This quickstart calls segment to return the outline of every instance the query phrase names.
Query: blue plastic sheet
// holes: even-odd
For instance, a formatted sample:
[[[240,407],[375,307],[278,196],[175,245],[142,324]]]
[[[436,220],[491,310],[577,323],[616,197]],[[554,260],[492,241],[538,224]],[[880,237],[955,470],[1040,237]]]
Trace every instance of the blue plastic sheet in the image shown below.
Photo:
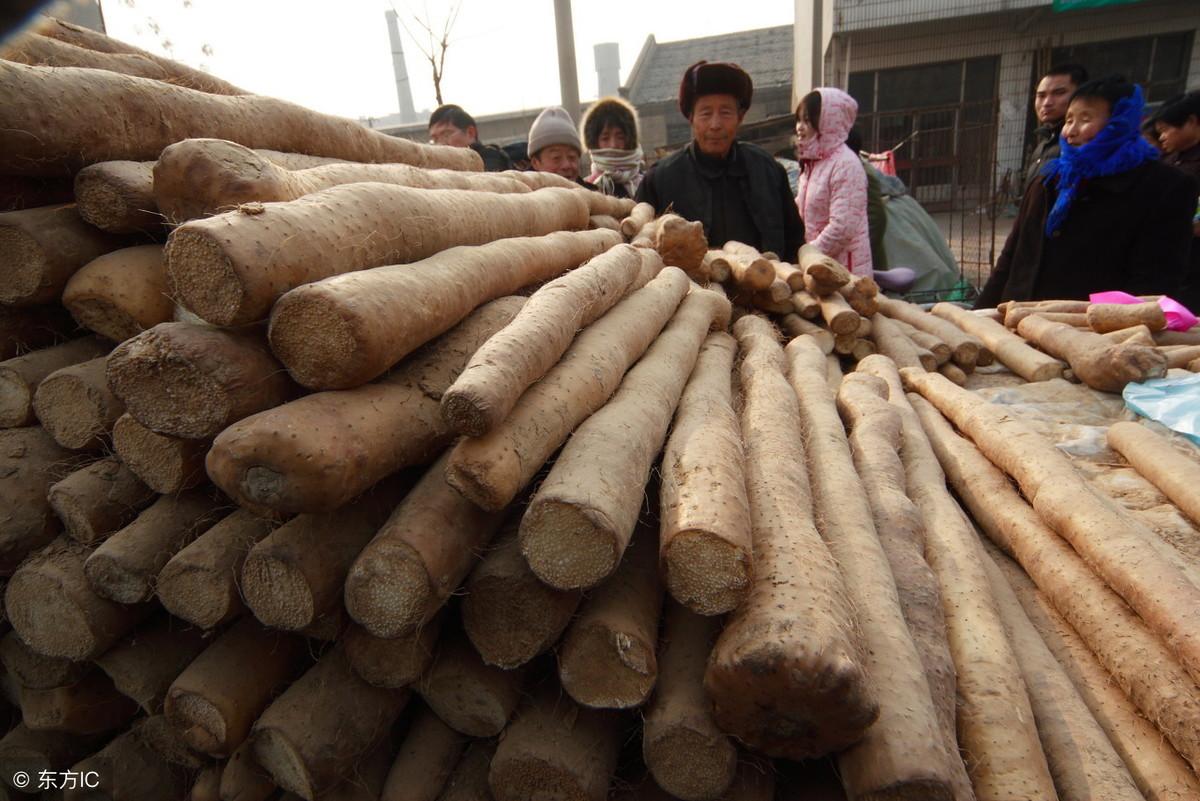
[[[1187,437],[1193,442],[1200,446],[1200,373],[1185,377],[1154,379],[1141,383],[1130,383],[1124,389],[1123,398],[1128,408],[1143,416],[1156,421]]]

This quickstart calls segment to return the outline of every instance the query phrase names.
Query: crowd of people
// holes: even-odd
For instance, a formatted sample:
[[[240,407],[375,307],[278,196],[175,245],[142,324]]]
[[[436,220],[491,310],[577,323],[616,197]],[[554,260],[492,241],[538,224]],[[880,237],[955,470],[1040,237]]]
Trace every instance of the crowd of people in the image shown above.
[[[555,173],[597,192],[634,199],[702,223],[712,248],[734,239],[792,259],[805,242],[843,263],[853,274],[886,279],[905,243],[890,248],[887,229],[891,208],[902,213],[903,183],[878,172],[862,155],[856,101],[841,89],[821,87],[803,96],[795,110],[795,153],[801,175],[793,187],[783,166],[767,151],[737,136],[753,98],[752,78],[735,63],[701,61],[687,68],[679,85],[678,108],[691,125],[690,143],[646,169],[636,110],[622,98],[606,97],[590,106],[578,127],[563,107],[546,108],[532,123],[526,143],[504,149],[480,143],[476,121],[459,106],[440,106],[429,119],[431,142],[476,149],[488,170],[529,169]],[[1061,65],[1048,70],[1036,87],[1033,106],[1039,123],[1026,163],[1024,190],[1016,221],[976,304],[986,308],[1006,300],[1083,299],[1095,291],[1120,290],[1139,295],[1168,295],[1200,311],[1200,91],[1173,98],[1148,115],[1141,88],[1115,75],[1091,81],[1082,65]],[[893,224],[941,240],[932,222],[893,220]],[[953,266],[953,258],[941,241],[919,249]],[[586,178],[580,172],[585,155],[590,166]]]

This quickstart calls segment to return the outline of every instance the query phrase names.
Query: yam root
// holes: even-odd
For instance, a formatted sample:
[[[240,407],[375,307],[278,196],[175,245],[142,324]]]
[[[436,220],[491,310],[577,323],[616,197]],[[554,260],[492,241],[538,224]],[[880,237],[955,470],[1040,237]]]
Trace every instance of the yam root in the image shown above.
[[[602,406],[617,388],[627,369],[644,353],[672,315],[690,284],[685,274],[677,268],[667,268],[645,286],[628,296],[599,320],[580,333],[555,367],[526,391],[502,425],[482,437],[462,440],[452,449],[446,476],[450,485],[482,508],[499,511],[510,503],[578,424]]]
[[[230,621],[244,610],[238,584],[244,559],[254,544],[267,536],[272,529],[271,523],[256,517],[248,511],[238,510],[222,519],[174,555],[160,571],[155,582],[157,596],[161,604],[172,614],[203,629],[212,629]]]
[[[813,337],[815,344],[827,355],[834,351],[835,337],[828,329],[819,326],[796,314],[788,314],[780,322],[780,328],[790,337],[795,337],[807,335]]]
[[[737,347],[736,341],[723,331],[710,334],[701,349],[695,367],[684,390],[661,461],[659,560],[667,589],[676,600],[699,614],[714,615],[734,610],[749,591],[753,575],[750,517],[745,485],[743,445],[737,419],[733,409],[730,377]]]
[[[905,301],[882,297],[879,300],[881,314],[902,320],[915,328],[940,338],[952,349],[952,361],[966,372],[973,372],[983,343],[977,338],[961,329],[955,324],[925,311],[918,307]]]
[[[89,663],[72,661],[68,659],[43,655],[29,648],[15,631],[11,631],[0,639],[0,660],[6,673],[24,689],[41,690],[72,685],[84,677],[91,668]]]
[[[129,698],[117,691],[109,677],[98,671],[91,671],[72,685],[40,690],[21,688],[22,722],[32,730],[55,731],[82,736],[97,735],[113,731],[127,724],[138,713],[137,705]]]
[[[344,605],[354,620],[376,637],[394,638],[407,634],[429,620],[446,602],[452,592],[456,590],[502,522],[502,514],[485,511],[457,493],[445,480],[448,453],[434,463],[355,559],[345,580]]]
[[[1200,345],[1194,346],[1171,346],[1161,349],[1166,356],[1168,369],[1181,368],[1186,368],[1192,362],[1196,360],[1200,360]]]
[[[957,756],[947,752],[946,740],[933,705],[923,666],[905,621],[890,564],[879,540],[868,496],[855,466],[838,411],[839,398],[843,407],[878,400],[887,387],[879,378],[857,375],[846,376],[836,397],[825,381],[825,357],[810,339],[793,339],[784,351],[790,362],[789,380],[797,396],[801,429],[805,436],[807,465],[815,518],[820,532],[844,578],[847,595],[857,615],[865,655],[864,665],[879,700],[879,717],[862,739],[841,753],[837,762],[848,793],[856,798],[921,792],[925,798],[952,799]],[[921,743],[924,753],[914,752]]]
[[[1200,327],[1194,327],[1187,331],[1174,331],[1168,330],[1153,333],[1153,337],[1157,345],[1161,346],[1180,345],[1200,345]]]
[[[210,445],[209,441],[184,439],[156,433],[145,427],[126,412],[114,424],[112,432],[113,449],[122,462],[153,491],[162,494],[175,494],[200,485],[206,481],[204,461]]]
[[[653,529],[643,525],[637,532],[627,554],[610,580],[601,585],[586,599],[563,639],[559,655],[559,677],[565,691],[579,703],[588,707],[621,709],[643,705],[653,689],[658,675],[656,651],[664,591],[658,575]]]
[[[480,245],[508,237],[539,236],[562,230],[584,230],[589,216],[583,193],[572,190],[547,189],[518,196],[464,190],[418,189],[379,183],[359,183],[333,187],[287,203],[243,206],[232,212],[186,223],[173,232],[166,247],[168,280],[172,295],[190,310],[213,325],[237,325],[265,318],[278,296],[301,285],[337,275],[386,265],[419,261],[458,245]],[[456,225],[451,221],[472,219],[478,224]]]
[[[750,292],[769,289],[776,279],[775,267],[754,248],[739,242],[731,241],[722,248],[725,260],[728,264],[732,278],[743,290]]]
[[[1061,323],[1052,322],[1040,315],[1033,315],[1022,320],[1018,327],[1018,332],[1050,354],[1068,362],[1075,375],[1089,387],[1106,392],[1120,392],[1126,384],[1164,376],[1166,369],[1166,357],[1155,349],[1133,344],[1113,344],[1096,333],[1077,329]]]
[[[663,643],[659,658],[659,678],[655,694],[645,713],[643,737],[643,757],[656,782],[670,794],[685,801],[701,801],[721,797],[732,783],[737,765],[737,750],[731,739],[718,729],[703,687],[704,668],[720,629],[719,619],[697,615],[680,605],[669,603],[665,616]]]
[[[219,790],[221,801],[267,801],[275,796],[277,787],[275,783],[256,761],[253,752],[253,743],[249,739],[237,748],[225,763],[220,779]]]
[[[802,245],[799,251],[797,264],[804,272],[805,287],[808,292],[821,299],[836,292],[851,282],[852,277],[849,271],[832,257],[827,256],[812,244]]]
[[[496,801],[517,801],[533,797],[551,787],[560,797],[588,801],[604,801],[616,766],[620,744],[619,718],[611,711],[591,710],[577,705],[548,684],[523,706],[499,743],[491,763],[489,784]]]
[[[978,338],[989,351],[1010,370],[1030,382],[1038,382],[1062,377],[1063,363],[1051,356],[1031,347],[1020,337],[1013,334],[1003,325],[949,303],[937,303],[932,310],[933,314],[952,323],[965,332]]]
[[[48,494],[49,503],[62,522],[67,534],[76,541],[89,545],[97,543],[133,520],[141,509],[151,504],[158,497],[126,467],[118,461],[110,458],[97,461],[68,475],[50,487]]]
[[[48,544],[61,532],[62,525],[46,495],[59,477],[72,469],[73,453],[59,446],[40,426],[0,431],[0,507],[6,511],[0,518],[0,575],[10,575],[28,554]]]
[[[118,250],[101,256],[86,264],[71,277],[63,291],[62,301],[80,325],[114,342],[121,342],[159,324],[173,319],[174,304],[167,294],[163,249],[160,245],[143,245]]]
[[[730,311],[729,301],[714,293],[696,288],[681,302],[673,317],[625,377],[608,402],[577,428],[529,503],[520,528],[521,551],[538,577],[561,590],[593,587],[615,570],[634,530],[642,503],[641,492],[664,442],[671,419],[709,330],[727,328]]]
[[[922,363],[916,346],[890,318],[882,314],[877,314],[872,320],[872,338],[876,345],[879,353],[889,358],[899,367],[909,367],[926,369]]]
[[[772,260],[772,266],[774,267],[777,279],[783,280],[788,286],[791,294],[805,290],[803,278],[803,271],[794,265],[778,260]]]
[[[1185,515],[1195,523],[1200,524],[1200,500],[1195,489],[1200,485],[1200,466],[1195,458],[1189,458],[1174,449],[1168,440],[1146,427],[1132,422],[1123,421],[1115,423],[1107,430],[1107,443],[1119,453],[1144,477],[1157,487]]]
[[[371,130],[351,120],[325,115],[271,97],[214,95],[153,80],[93,69],[33,67],[7,62],[0,64],[1,108],[0,171],[21,175],[71,175],[90,163],[114,160],[150,160],[179,138],[179,132],[231,140],[249,146],[368,162],[394,162],[477,171],[483,169],[480,157],[469,149],[423,145]],[[77,115],[50,120],[42,115],[48,96],[69,107],[105,109],[100,118]]]
[[[164,714],[192,749],[211,756],[227,757],[246,739],[251,727],[275,694],[288,684],[305,663],[308,651],[304,640],[294,635],[264,629],[254,618],[244,617],[211,643],[174,681],[168,691],[164,706]]]
[[[851,308],[846,300],[840,294],[834,293],[819,297],[821,315],[830,330],[836,335],[842,335],[855,334],[860,324],[861,318],[859,314]]]
[[[1012,486],[1007,476],[973,445],[955,433],[945,418],[929,404],[913,401],[948,479],[989,538],[1018,561],[1148,719],[1153,721],[1181,754],[1194,765],[1200,763],[1200,692],[1164,642],[1047,523]]]
[[[475,741],[470,745],[446,782],[445,788],[437,801],[477,801],[491,798],[492,794],[489,788],[489,777],[490,767],[496,748],[495,744],[489,741]]]
[[[115,422],[124,412],[125,406],[110,389],[105,377],[106,356],[102,356],[58,369],[43,379],[39,384],[34,396],[34,410],[42,425],[61,446],[75,450],[92,449],[102,445],[110,433]]]
[[[1071,682],[1030,621],[1005,578],[991,557],[985,556],[983,561],[992,594],[1019,661],[1050,770],[1060,799],[1082,801],[1098,797],[1120,801],[1145,801],[1122,760]],[[996,558],[1008,559],[999,553]]]
[[[153,582],[159,572],[173,555],[228,513],[210,492],[191,490],[179,495],[162,496],[144,511],[131,523],[107,538],[86,560],[85,573],[94,590],[102,596],[119,603],[132,604],[151,600],[154,593]]]
[[[236,422],[216,438],[205,462],[212,481],[242,506],[261,511],[328,513],[403,467],[431,462],[454,438],[440,411],[440,399],[479,346],[514,318],[526,299],[508,296],[484,305],[452,330],[425,346],[387,377],[354,390],[316,393]],[[296,437],[282,435],[284,430],[295,432]]]
[[[46,377],[60,369],[102,356],[108,352],[110,346],[95,337],[85,337],[38,350],[0,362],[0,428],[12,428],[37,424],[33,402],[37,388]]]
[[[61,306],[56,303],[51,305],[23,307],[0,306],[0,359],[7,360],[23,353],[48,347],[66,340],[72,336],[76,329],[76,323]]]
[[[522,182],[498,174],[452,170],[429,170],[403,163],[369,164],[348,161],[296,169],[277,164],[268,156],[233,142],[219,139],[187,139],[164,148],[153,167],[154,201],[167,222],[177,224],[227,211],[247,203],[286,202],[326,189],[350,183],[375,182],[425,189],[460,189],[515,194],[529,193],[531,189]]]
[[[626,217],[621,220],[620,231],[627,241],[637,235],[645,225],[655,218],[655,209],[650,203],[637,203]]]
[[[1200,795],[1200,782],[1185,762],[1149,720],[1145,718],[1076,632],[1037,589],[1028,575],[1010,560],[1002,561],[997,558],[996,563],[1007,580],[1032,624],[1069,677],[1124,762],[1147,801],[1183,801]]]
[[[259,411],[277,406],[293,398],[298,390],[274,358],[257,330],[235,331],[188,323],[166,322],[122,343],[109,356],[107,364],[108,384],[138,422],[157,433],[189,439],[209,439],[233,423]]]
[[[166,616],[162,616],[140,627],[97,659],[96,663],[112,681],[117,690],[134,701],[148,716],[159,713],[170,685],[187,666],[208,644],[202,631],[196,628],[183,626]]]
[[[5,592],[5,610],[14,630],[34,651],[48,656],[80,661],[93,659],[111,647],[151,613],[151,607],[119,605],[102,598],[93,591],[84,574],[84,563],[90,551],[86,547],[60,537],[42,550],[30,556],[9,580]]]
[[[297,631],[307,628],[340,605],[344,582],[351,565],[395,507],[411,482],[388,480],[340,510],[323,515],[300,515],[285,523],[257,542],[246,556],[240,573],[242,598],[257,618],[268,627]]]
[[[952,354],[952,348],[939,337],[916,328],[902,320],[892,319],[893,324],[903,332],[918,348],[922,348],[930,352],[936,360],[935,367],[940,367],[950,361]],[[927,365],[926,370],[932,371]]]
[[[437,801],[463,754],[468,738],[444,723],[432,710],[426,708],[421,710],[411,724],[390,769],[380,801]]]
[[[792,301],[795,311],[802,317],[810,320],[818,318],[822,316],[820,303],[818,299],[810,293],[806,291],[795,291],[792,296]]]
[[[466,736],[480,738],[498,736],[506,726],[521,700],[522,684],[526,671],[522,668],[507,670],[485,664],[465,636],[455,631],[439,643],[436,656],[415,687],[426,704],[450,727]]]
[[[84,167],[75,175],[74,190],[79,214],[85,221],[101,230],[113,233],[152,233],[161,230],[164,217],[158,212],[153,193],[153,162],[133,161],[106,161]]]
[[[119,801],[132,801],[153,797],[184,798],[188,788],[187,774],[171,765],[145,743],[135,728],[116,737],[101,750],[70,767],[75,774],[94,776],[99,786],[64,791],[64,801],[85,801],[89,798],[101,797]]]
[[[961,387],[966,386],[968,378],[965,372],[955,364],[948,363],[939,367],[937,371],[957,385]]]
[[[614,217],[606,215],[598,215],[592,214],[589,219],[588,230],[604,229],[611,230],[616,232],[620,232],[620,221]]]
[[[1145,325],[1151,332],[1164,330],[1167,322],[1163,309],[1154,301],[1135,304],[1092,304],[1087,309],[1087,322],[1093,331],[1103,334],[1137,325]]]
[[[878,707],[862,664],[863,658],[854,619],[839,570],[815,527],[795,394],[785,379],[786,360],[770,325],[760,317],[744,316],[733,326],[741,348],[742,430],[746,445],[746,479],[751,514],[755,576],[747,599],[734,611],[710,657],[704,684],[713,704],[720,729],[769,754],[800,758],[837,751],[857,741],[877,717]],[[822,610],[798,618],[779,610]]]
[[[280,787],[310,800],[350,775],[359,759],[376,748],[388,735],[389,730],[408,702],[408,692],[371,686],[353,673],[343,649],[333,648],[271,704],[254,725],[253,744],[255,758]]]
[[[23,773],[35,780],[45,771],[59,772],[69,770],[72,765],[95,750],[98,744],[96,737],[84,737],[51,731],[34,731],[19,722],[0,739],[0,778],[9,788],[13,787],[12,780],[17,773]],[[21,798],[10,794],[8,798]]]
[[[477,350],[453,384],[442,396],[442,414],[454,431],[465,436],[480,436],[493,429],[506,418],[523,392],[556,364],[580,330],[597,320],[634,288],[642,265],[639,250],[627,245],[618,245],[578,268],[544,285],[532,295],[512,322],[494,335]]]
[[[854,276],[849,284],[840,287],[839,291],[855,311],[865,318],[869,318],[878,312],[878,303],[879,287],[871,276]]]
[[[431,664],[440,631],[441,615],[410,633],[397,638],[387,639],[375,637],[359,626],[352,624],[347,628],[342,638],[342,642],[351,665],[356,674],[372,685],[388,688],[401,688],[414,684]]]
[[[731,268],[725,252],[721,250],[708,250],[702,260],[701,272],[709,276],[710,281],[723,282],[730,280],[731,276]]]
[[[129,239],[103,232],[89,225],[81,219],[75,206],[71,204],[43,207],[0,213],[0,253],[4,254],[0,267],[6,279],[0,287],[0,305],[30,306],[58,301],[70,277],[84,265],[103,254],[130,244]],[[10,65],[0,60],[0,72],[7,70]]]
[[[486,663],[507,669],[519,667],[552,647],[566,628],[581,600],[580,591],[558,590],[539,580],[521,554],[517,531],[519,518],[508,523],[466,581],[461,611],[465,632]]]
[[[710,278],[703,270],[704,258],[708,250],[708,245],[702,224],[697,221],[689,221],[675,214],[666,213],[653,221],[652,230],[651,246],[662,258],[665,265],[678,267],[683,270],[693,279],[705,284]]]

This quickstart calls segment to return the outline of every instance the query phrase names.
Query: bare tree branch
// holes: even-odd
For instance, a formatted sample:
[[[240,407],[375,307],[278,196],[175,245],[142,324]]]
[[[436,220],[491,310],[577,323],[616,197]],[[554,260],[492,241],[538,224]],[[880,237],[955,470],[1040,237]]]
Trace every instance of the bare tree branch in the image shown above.
[[[436,101],[439,106],[444,103],[441,90],[441,84],[444,74],[446,54],[450,43],[450,35],[461,7],[461,1],[451,5],[444,21],[440,38],[434,33],[434,27],[426,2],[423,16],[414,13],[402,15],[395,9],[395,3],[390,4],[395,12],[402,28],[429,64],[432,75]],[[428,40],[426,47],[403,20],[407,16],[411,17],[412,21],[423,29]]]

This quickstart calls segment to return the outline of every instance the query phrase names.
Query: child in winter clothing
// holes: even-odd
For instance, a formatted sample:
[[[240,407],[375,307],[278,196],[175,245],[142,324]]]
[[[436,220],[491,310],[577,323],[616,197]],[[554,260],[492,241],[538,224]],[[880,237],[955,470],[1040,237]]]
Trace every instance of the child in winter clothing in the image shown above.
[[[591,171],[586,180],[606,194],[624,198],[633,198],[645,172],[644,156],[638,141],[638,123],[636,109],[619,97],[605,97],[593,104],[585,114],[582,123],[583,140],[591,160]]]
[[[855,275],[870,276],[873,271],[868,222],[868,180],[860,158],[844,144],[856,118],[857,102],[846,93],[836,88],[820,88],[803,97],[796,111],[796,153],[803,170],[799,181],[796,202],[805,225],[806,239],[823,253],[839,261]]]

